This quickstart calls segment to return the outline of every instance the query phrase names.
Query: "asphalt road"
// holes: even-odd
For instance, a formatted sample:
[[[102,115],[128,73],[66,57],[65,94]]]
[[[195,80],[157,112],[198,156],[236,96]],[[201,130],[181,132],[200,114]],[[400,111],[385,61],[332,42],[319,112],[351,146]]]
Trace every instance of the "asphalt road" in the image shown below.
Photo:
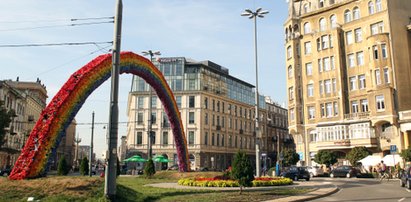
[[[330,201],[334,201],[345,202],[349,201],[372,202],[411,202],[411,190],[405,189],[407,188],[400,187],[399,180],[392,180],[380,182],[376,179],[344,178],[314,178],[311,180],[318,181],[322,181],[322,184],[329,184],[336,185],[340,190],[336,193],[329,196],[318,199],[313,201],[319,202]]]

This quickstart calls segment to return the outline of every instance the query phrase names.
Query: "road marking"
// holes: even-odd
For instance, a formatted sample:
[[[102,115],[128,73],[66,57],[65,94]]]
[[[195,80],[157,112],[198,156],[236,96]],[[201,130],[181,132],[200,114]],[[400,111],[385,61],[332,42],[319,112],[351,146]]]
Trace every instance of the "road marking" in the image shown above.
[[[401,202],[406,199],[404,198],[402,198],[397,201],[399,202]]]

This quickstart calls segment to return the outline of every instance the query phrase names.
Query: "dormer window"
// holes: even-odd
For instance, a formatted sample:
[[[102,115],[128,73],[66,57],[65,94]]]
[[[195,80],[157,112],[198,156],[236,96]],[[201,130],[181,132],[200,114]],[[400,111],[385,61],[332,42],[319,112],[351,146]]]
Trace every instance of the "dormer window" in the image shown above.
[[[323,8],[325,5],[324,1],[326,0],[319,0],[319,8]]]

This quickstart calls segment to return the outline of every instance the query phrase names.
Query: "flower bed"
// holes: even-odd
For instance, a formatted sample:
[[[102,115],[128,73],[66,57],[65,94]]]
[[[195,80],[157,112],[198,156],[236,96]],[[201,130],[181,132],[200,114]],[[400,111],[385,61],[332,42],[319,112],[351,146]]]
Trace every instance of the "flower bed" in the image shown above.
[[[210,187],[239,187],[239,183],[237,181],[218,176],[219,177],[207,178],[201,178],[203,177],[191,179],[192,178],[184,178],[179,180],[178,183],[179,185],[188,186]],[[252,183],[254,187],[267,186],[274,186],[289,185],[293,183],[291,179],[287,178],[276,178],[264,177],[260,177],[255,179]]]

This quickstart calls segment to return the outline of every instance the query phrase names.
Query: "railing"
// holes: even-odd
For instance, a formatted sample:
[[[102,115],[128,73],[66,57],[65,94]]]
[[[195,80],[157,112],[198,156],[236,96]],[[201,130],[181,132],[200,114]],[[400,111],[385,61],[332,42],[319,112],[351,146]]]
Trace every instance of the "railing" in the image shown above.
[[[360,113],[344,114],[344,119],[349,120],[353,120],[368,119],[370,116],[370,112],[358,112]]]

